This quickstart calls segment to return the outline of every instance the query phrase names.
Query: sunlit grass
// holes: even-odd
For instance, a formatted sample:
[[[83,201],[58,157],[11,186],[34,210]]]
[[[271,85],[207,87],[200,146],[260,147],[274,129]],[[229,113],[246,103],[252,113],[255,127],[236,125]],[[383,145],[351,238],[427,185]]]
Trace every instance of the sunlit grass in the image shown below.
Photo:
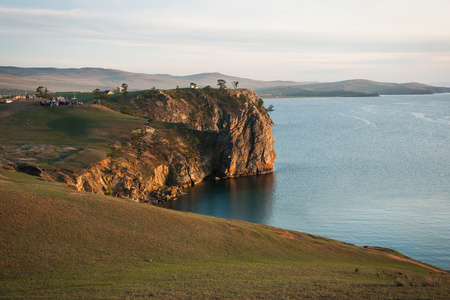
[[[332,240],[257,224],[173,211],[121,199],[71,190],[62,184],[46,182],[24,174],[0,171],[0,231],[0,295],[5,298],[114,298],[118,299],[142,297],[177,298],[306,298],[445,298],[450,292],[448,278],[426,268],[390,257],[386,253],[362,248]],[[401,275],[406,284],[399,286],[394,282]]]
[[[24,160],[38,163],[42,168],[54,165],[59,168],[78,169],[85,167],[106,157],[108,145],[146,123],[145,119],[137,118],[111,111],[100,106],[74,106],[46,107],[38,106],[36,101],[23,101],[13,103],[8,106],[3,105],[0,112],[4,115],[0,120],[0,146],[5,158],[17,161]],[[28,125],[25,120],[29,120]]]

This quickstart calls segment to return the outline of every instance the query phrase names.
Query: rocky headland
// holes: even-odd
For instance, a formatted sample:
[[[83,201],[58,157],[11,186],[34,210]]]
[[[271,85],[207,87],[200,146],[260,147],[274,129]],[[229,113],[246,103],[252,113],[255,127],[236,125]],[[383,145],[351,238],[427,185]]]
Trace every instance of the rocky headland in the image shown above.
[[[177,197],[182,193],[182,189],[205,180],[217,180],[234,177],[271,173],[276,155],[273,147],[274,141],[271,128],[273,123],[262,101],[254,91],[245,89],[215,89],[207,87],[202,89],[151,90],[119,98],[113,103],[103,103],[136,116],[148,119],[148,124],[131,132],[128,136],[119,138],[109,146],[109,151],[106,158],[81,171],[61,170],[27,170],[47,179],[66,182],[76,190],[107,194],[138,201],[156,203]]]

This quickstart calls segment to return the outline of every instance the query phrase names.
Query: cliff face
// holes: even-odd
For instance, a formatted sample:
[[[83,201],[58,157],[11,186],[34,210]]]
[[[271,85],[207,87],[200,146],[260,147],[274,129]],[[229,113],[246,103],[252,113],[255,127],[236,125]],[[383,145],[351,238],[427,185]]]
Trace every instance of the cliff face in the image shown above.
[[[213,156],[213,169],[217,177],[233,177],[269,173],[273,171],[273,165],[276,155],[273,148],[274,140],[271,128],[273,122],[265,110],[259,109],[254,105],[241,112],[240,116],[231,120],[227,125],[226,129],[221,131],[215,143],[215,150]]]
[[[133,132],[126,138],[111,146],[108,158],[81,172],[70,174],[62,172],[47,172],[44,176],[68,183],[76,189],[98,193],[103,193],[145,202],[163,201],[175,197],[181,193],[180,188],[196,184],[206,178],[215,179],[269,173],[273,171],[273,164],[276,156],[273,147],[274,140],[271,128],[273,123],[265,108],[261,99],[252,90],[221,90],[207,88],[203,89],[187,89],[166,91],[152,90],[127,99],[126,103],[136,115],[150,119],[146,127]]]

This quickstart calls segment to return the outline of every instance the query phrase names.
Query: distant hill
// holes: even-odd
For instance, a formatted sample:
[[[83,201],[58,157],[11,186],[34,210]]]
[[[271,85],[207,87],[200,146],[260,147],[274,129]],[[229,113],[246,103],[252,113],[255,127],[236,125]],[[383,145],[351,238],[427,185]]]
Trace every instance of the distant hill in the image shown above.
[[[133,73],[110,69],[90,68],[72,69],[44,68],[27,68],[5,67],[0,67],[0,88],[11,88],[29,90],[34,90],[40,85],[48,87],[51,92],[64,91],[91,91],[97,88],[104,89],[111,89],[121,85],[124,81],[128,84],[130,89],[148,89],[154,86],[161,88],[175,88],[177,84],[175,80],[164,76]]]
[[[385,95],[390,94],[405,94],[428,93],[436,93],[449,92],[450,88],[436,87],[419,83],[401,83],[403,84],[391,83],[377,82],[366,80],[348,80],[329,83],[320,83],[305,85],[304,88],[320,91],[332,91],[341,90],[357,92],[377,93]]]
[[[450,92],[450,88],[442,87],[436,87],[419,83],[404,83],[400,84],[396,83],[391,83],[377,82],[366,80],[348,80],[336,82],[320,83],[278,87],[273,87],[258,89],[258,93],[264,95],[277,97],[281,96],[288,97],[308,97],[347,96],[359,96],[394,95],[421,94],[429,94]]]
[[[177,76],[166,74],[150,74],[126,72],[120,70],[96,68],[70,68],[66,69],[52,68],[34,68],[0,67],[0,89],[15,89],[33,91],[40,85],[45,86],[52,92],[69,91],[91,91],[97,88],[104,89],[112,89],[119,86],[123,83],[127,83],[130,90],[143,90],[155,87],[159,89],[173,89],[177,87],[188,87],[192,81],[200,87],[208,86],[217,87],[217,79],[224,79],[227,83],[228,87],[232,88],[232,81],[238,81],[240,88],[254,89],[260,96],[277,97],[318,97],[341,96],[372,96],[394,94],[425,94],[450,92],[450,88],[442,87],[436,87],[419,83],[388,83],[365,80],[349,80],[336,82],[320,83],[285,81],[262,81],[216,73],[205,73],[182,76]]]
[[[303,84],[290,81],[261,81],[226,75],[219,73],[206,73],[183,76],[176,76],[165,74],[152,74],[134,73],[111,69],[91,68],[82,68],[78,69],[74,68],[67,69],[49,68],[29,68],[7,67],[0,67],[0,88],[7,89],[18,89],[34,91],[38,86],[42,85],[48,87],[52,92],[63,91],[91,91],[97,88],[104,89],[112,89],[119,86],[124,82],[128,84],[130,90],[143,90],[155,87],[159,89],[173,89],[177,87],[188,87],[192,81],[200,87],[210,86],[217,87],[217,80],[222,79],[226,80],[228,87],[232,87],[231,81],[239,81],[239,87],[254,89],[288,85],[294,85]]]

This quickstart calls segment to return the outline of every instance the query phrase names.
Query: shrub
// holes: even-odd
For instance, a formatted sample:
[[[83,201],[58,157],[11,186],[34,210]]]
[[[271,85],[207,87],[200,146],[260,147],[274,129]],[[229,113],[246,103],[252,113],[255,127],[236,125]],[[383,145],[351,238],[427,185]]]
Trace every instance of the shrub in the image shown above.
[[[257,103],[257,105],[260,109],[262,107],[264,103],[262,99],[260,98]]]
[[[242,94],[241,94],[238,99],[239,102],[241,107],[244,108],[247,101],[246,97]]]
[[[441,278],[439,277],[426,277],[424,282],[423,285],[423,286],[434,287],[439,287],[441,284]]]
[[[124,105],[120,111],[123,114],[125,114],[133,116],[134,114],[130,107],[128,105]]]
[[[106,195],[111,196],[113,195],[113,189],[111,185],[108,185],[107,189],[105,193]]]
[[[394,280],[394,282],[397,286],[402,287],[405,285],[405,281],[404,278],[400,277],[395,277]]]

